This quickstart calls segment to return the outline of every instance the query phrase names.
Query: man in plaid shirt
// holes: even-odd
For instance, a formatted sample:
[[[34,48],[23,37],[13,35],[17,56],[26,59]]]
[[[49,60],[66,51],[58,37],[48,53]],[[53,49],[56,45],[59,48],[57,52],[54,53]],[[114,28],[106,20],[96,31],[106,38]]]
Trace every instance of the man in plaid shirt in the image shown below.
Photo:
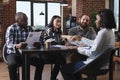
[[[17,13],[16,13],[15,17],[16,23],[13,24],[7,28],[6,35],[6,39],[7,51],[6,56],[7,54],[6,58],[8,62],[8,68],[9,72],[10,80],[18,80],[17,73],[16,74],[17,68],[18,67],[22,64],[22,62],[21,55],[19,51],[18,50],[18,49],[26,47],[26,43],[25,42],[29,32],[32,32],[33,30],[31,26],[27,26],[28,21],[27,23],[28,18],[27,18],[26,14],[22,13],[23,12],[19,12]],[[30,64],[34,65],[36,67],[34,80],[41,80],[41,77],[43,68],[43,64],[41,60],[39,58],[31,56],[30,59]]]

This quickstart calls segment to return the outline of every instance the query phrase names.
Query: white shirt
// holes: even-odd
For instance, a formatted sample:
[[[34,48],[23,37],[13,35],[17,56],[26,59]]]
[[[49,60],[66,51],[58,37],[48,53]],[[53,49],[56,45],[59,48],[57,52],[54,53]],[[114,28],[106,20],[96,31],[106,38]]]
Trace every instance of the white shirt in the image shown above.
[[[90,47],[78,47],[78,49],[77,49],[79,53],[84,55],[89,56],[93,54],[94,53],[96,53],[102,51],[104,48],[109,47],[114,47],[115,41],[115,35],[112,30],[104,28],[102,29],[98,32],[98,34],[95,39],[96,40],[90,40],[86,38],[84,38],[84,37],[80,40],[89,46],[92,46]],[[83,62],[86,64],[91,61],[92,61],[92,57],[91,59],[86,59],[88,60]]]

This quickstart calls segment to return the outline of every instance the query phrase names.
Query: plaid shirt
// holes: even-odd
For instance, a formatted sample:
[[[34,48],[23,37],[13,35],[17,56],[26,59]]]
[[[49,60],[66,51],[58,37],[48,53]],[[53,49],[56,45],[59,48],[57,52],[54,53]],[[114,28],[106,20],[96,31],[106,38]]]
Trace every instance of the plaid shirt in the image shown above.
[[[60,32],[55,31],[57,32],[52,31],[52,29],[50,28],[46,28],[46,32],[45,30],[46,34],[45,38],[46,40],[50,38],[56,39],[55,40],[56,44],[60,44],[61,40],[61,35],[62,31],[60,29]]]
[[[33,31],[32,27],[29,26],[25,28],[21,29],[20,26],[19,26],[15,23],[13,24],[7,28],[6,35],[6,39],[7,49],[8,47],[7,52],[8,54],[12,53],[16,53],[15,44],[19,44],[21,42],[25,42],[29,32],[33,32]]]

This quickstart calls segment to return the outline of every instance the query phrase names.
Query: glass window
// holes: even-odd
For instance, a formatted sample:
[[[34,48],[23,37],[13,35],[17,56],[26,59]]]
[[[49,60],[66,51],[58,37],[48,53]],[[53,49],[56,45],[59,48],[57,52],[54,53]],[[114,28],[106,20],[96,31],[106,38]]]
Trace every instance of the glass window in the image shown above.
[[[24,12],[28,17],[28,25],[33,25],[35,29],[41,29],[39,30],[43,29],[41,30],[45,29],[45,27],[50,21],[53,15],[59,15],[60,17],[60,3],[54,3],[50,2],[46,3],[39,3],[28,1],[16,1],[16,12]],[[41,12],[45,13],[43,14],[45,15],[40,15]]]
[[[30,5],[30,1],[16,1],[16,12],[23,12],[27,15],[28,19],[28,25],[31,25],[31,14]]]
[[[119,0],[114,0],[114,14],[117,27],[117,31],[119,27]]]
[[[57,15],[60,16],[60,3],[48,3],[48,23],[49,23],[53,15]]]
[[[36,29],[44,29],[45,28],[45,7],[45,3],[34,3],[33,6],[33,23]],[[42,12],[44,13],[43,15],[41,15],[39,14]]]

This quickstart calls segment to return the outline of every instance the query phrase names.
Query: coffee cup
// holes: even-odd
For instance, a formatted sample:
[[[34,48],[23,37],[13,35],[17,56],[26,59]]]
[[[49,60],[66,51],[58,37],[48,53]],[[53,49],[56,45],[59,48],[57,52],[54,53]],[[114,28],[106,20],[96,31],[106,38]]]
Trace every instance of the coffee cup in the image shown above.
[[[51,43],[51,42],[46,42],[45,46],[47,50],[49,47],[50,49]]]

